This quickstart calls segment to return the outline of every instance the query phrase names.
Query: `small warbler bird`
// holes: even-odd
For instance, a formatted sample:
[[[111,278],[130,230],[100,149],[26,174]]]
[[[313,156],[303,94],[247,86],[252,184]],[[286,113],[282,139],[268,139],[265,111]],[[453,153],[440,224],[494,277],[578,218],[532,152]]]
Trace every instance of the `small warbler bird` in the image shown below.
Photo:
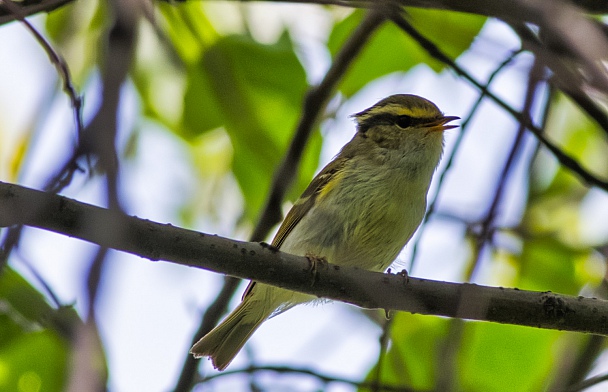
[[[357,132],[351,141],[344,146],[340,152],[313,180],[287,215],[273,240],[272,245],[285,252],[297,255],[323,257],[330,263],[352,266],[374,271],[384,271],[394,260],[419,226],[426,212],[426,199],[432,176],[442,155],[444,130],[458,127],[447,124],[459,117],[444,116],[435,104],[419,96],[400,94],[388,97],[353,116],[357,123]],[[315,297],[251,281],[237,308],[220,324],[201,339],[190,350],[196,358],[208,356],[217,370],[224,370],[259,326],[266,320],[285,311],[298,304],[314,301]]]

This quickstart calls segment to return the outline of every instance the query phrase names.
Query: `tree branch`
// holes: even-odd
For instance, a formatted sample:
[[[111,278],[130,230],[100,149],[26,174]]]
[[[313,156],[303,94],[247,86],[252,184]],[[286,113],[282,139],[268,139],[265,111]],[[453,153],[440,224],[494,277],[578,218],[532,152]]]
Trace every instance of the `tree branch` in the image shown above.
[[[345,302],[366,308],[378,308],[544,328],[608,335],[608,301],[540,292],[482,286],[474,284],[442,282],[367,271],[356,268],[327,264],[317,265],[312,275],[310,261],[306,258],[281,252],[266,244],[237,241],[145,220],[52,194],[30,189],[17,185],[0,182],[0,226],[22,224],[77,238],[153,260],[161,260],[253,280],[304,293]],[[122,227],[124,235],[118,238],[110,232],[114,227]]]
[[[20,15],[27,16],[42,12],[49,12],[73,2],[75,0],[27,0],[20,2],[14,2],[16,7],[20,8]],[[4,9],[0,8],[0,25],[2,25],[19,19],[18,15],[9,9]]]

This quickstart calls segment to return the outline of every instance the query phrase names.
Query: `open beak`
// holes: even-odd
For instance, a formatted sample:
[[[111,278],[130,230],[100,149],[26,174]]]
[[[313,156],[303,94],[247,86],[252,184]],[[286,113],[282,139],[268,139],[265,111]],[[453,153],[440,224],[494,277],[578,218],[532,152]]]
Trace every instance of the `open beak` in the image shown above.
[[[427,124],[427,127],[432,131],[444,131],[448,129],[451,129],[456,128],[460,125],[447,125],[449,122],[460,119],[459,117],[455,116],[445,116],[440,118],[439,118]]]

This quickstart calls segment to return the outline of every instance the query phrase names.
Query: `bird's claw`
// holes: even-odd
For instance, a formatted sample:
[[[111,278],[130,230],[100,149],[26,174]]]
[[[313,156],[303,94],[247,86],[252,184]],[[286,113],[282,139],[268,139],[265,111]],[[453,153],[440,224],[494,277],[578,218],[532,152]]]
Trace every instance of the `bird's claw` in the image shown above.
[[[409,281],[409,275],[407,270],[405,269],[404,269],[400,272],[396,274],[400,276],[404,279],[404,284],[407,284]]]
[[[321,266],[325,266],[329,263],[326,258],[315,255],[311,253],[307,253],[305,256],[308,260],[310,264],[309,269],[312,278],[311,281],[311,286],[313,286],[316,282],[319,271]]]

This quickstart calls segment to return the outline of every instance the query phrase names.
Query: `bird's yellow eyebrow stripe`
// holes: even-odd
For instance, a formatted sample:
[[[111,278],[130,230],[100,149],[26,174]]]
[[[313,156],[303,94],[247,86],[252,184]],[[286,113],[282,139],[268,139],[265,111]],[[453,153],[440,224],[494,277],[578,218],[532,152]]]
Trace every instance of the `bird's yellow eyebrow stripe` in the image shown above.
[[[359,117],[360,121],[364,121],[369,118],[382,114],[388,114],[396,116],[406,115],[415,118],[429,118],[433,113],[429,112],[428,108],[417,107],[415,106],[409,107],[405,107],[401,105],[393,104],[389,104],[384,106],[372,109],[363,115]]]

